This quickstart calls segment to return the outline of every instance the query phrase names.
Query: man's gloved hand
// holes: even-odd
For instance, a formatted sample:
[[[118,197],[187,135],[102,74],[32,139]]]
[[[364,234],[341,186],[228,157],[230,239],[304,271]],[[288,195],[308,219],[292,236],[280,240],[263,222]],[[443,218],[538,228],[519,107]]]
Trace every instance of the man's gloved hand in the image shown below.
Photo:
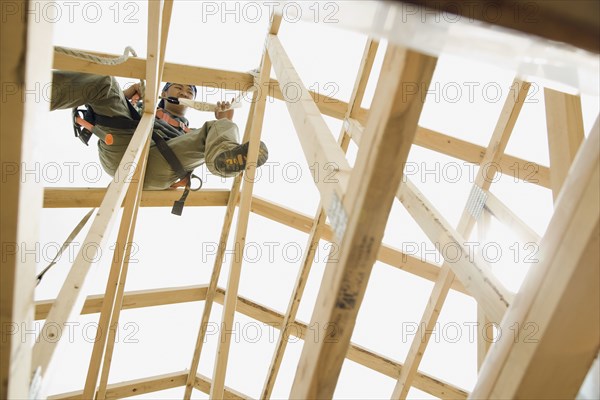
[[[231,107],[231,103],[227,101],[225,102],[217,102],[217,107],[214,113],[217,120],[225,118],[231,120],[232,120],[234,112],[235,111],[229,107]],[[235,98],[232,98],[232,104],[233,102]]]

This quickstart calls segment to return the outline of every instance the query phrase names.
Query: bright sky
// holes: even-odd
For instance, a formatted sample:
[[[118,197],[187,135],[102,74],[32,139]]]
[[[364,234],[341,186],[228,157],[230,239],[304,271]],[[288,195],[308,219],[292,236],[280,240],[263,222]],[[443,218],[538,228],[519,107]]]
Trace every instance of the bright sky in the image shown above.
[[[167,208],[140,208],[136,230],[134,262],[129,269],[126,291],[209,283],[214,260],[214,247],[220,234],[225,208],[186,207],[182,217],[172,216]],[[166,61],[245,72],[258,67],[268,24],[268,6],[261,2],[217,2],[175,1],[166,55]],[[439,61],[419,125],[486,146],[515,73],[497,66],[443,55]],[[119,341],[115,349],[109,382],[117,382],[188,369],[204,303],[193,303],[122,311]],[[351,341],[374,351],[403,362],[412,341],[411,330],[419,321],[434,283],[376,262]],[[343,29],[337,24],[283,21],[279,36],[306,87],[348,102],[367,36]],[[59,10],[60,16],[54,18],[54,45],[119,54],[128,44],[143,58],[146,52],[147,9],[144,2],[94,2],[58,3],[54,11],[39,5],[40,18]],[[243,266],[239,294],[281,312],[285,312],[309,236],[251,213],[247,243],[252,244]],[[314,217],[319,197],[284,102],[268,99],[262,136],[271,156],[254,188],[254,194]],[[470,324],[477,322],[475,301],[452,290],[443,309],[438,332],[427,348],[420,370],[470,391],[476,380],[476,341],[472,338]],[[94,142],[87,148],[73,137],[69,111],[51,112],[39,151],[39,175],[44,186],[105,187],[111,178],[101,173]],[[414,146],[409,157],[415,172],[409,177],[455,227],[470,192],[469,173],[478,170],[458,160]],[[279,332],[239,314],[235,316],[237,339],[232,343],[226,385],[254,398],[259,397]],[[48,388],[49,395],[83,388],[97,315],[83,316],[55,358]],[[534,85],[509,143],[507,153],[548,166],[543,89]],[[543,235],[552,212],[551,191],[504,175],[491,190],[539,234]],[[396,381],[346,360],[337,386],[335,398],[389,398]],[[431,243],[398,202],[394,203],[383,242],[398,248],[416,245],[417,255],[441,265]],[[492,263],[500,278],[511,290],[517,290],[527,268],[523,245],[513,233],[496,224],[489,234],[501,247],[503,256]],[[41,225],[42,269],[51,259],[60,245],[87,209],[45,209]],[[329,245],[322,240],[297,317],[308,323],[319,288]],[[287,399],[303,343],[291,338],[272,398]],[[75,256],[65,254],[36,290],[36,299],[55,298]],[[103,293],[111,256],[107,252],[88,277],[86,294]],[[218,335],[208,335],[198,372],[211,377]],[[598,115],[598,97],[583,96],[585,134]],[[363,104],[369,108],[386,45],[381,43]],[[206,188],[229,188],[232,181],[212,176],[200,168]],[[319,19],[336,15],[335,2],[313,3]],[[182,398],[183,388],[144,395],[138,398]],[[200,90],[200,100],[214,102],[234,94]],[[191,110],[188,114],[192,126],[199,126],[212,115]],[[233,117],[243,133],[249,108],[248,102]],[[342,122],[325,117],[333,135],[337,138]],[[226,257],[219,285],[225,288],[231,256]],[[510,266],[515,242],[520,248],[520,265]],[[214,304],[211,322],[220,323],[222,306]],[[412,388],[410,398],[432,398],[427,394]],[[358,148],[352,144],[347,158],[352,165]],[[470,100],[468,86],[473,82],[478,83]],[[208,397],[194,390],[194,399]],[[229,234],[231,243],[236,223]],[[133,82],[120,78],[122,84]]]

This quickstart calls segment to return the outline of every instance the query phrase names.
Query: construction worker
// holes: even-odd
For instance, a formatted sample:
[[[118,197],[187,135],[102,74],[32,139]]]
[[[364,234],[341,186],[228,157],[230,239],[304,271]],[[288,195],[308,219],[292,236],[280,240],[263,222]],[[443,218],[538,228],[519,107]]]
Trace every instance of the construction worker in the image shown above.
[[[158,134],[164,140],[186,171],[191,171],[205,162],[210,172],[221,177],[230,177],[236,175],[245,168],[248,143],[240,144],[238,126],[232,121],[234,109],[229,109],[230,102],[219,102],[214,114],[215,120],[208,121],[199,129],[189,129],[185,115],[187,107],[181,104],[175,104],[161,100],[158,106],[154,127],[154,134]],[[130,100],[136,95],[141,95],[139,84],[132,85],[123,91],[114,77],[62,71],[53,71],[51,110],[77,107],[86,104],[96,116],[96,124],[112,134],[113,143],[109,145],[102,141],[98,141],[99,158],[102,166],[107,173],[113,177],[132,137],[136,124],[132,115]],[[180,178],[170,163],[153,142],[149,154],[144,184],[145,190],[158,190],[167,189]],[[167,83],[161,93],[161,98],[196,98],[196,86],[176,83]],[[268,157],[268,150],[262,141],[259,148],[258,166],[264,165]]]

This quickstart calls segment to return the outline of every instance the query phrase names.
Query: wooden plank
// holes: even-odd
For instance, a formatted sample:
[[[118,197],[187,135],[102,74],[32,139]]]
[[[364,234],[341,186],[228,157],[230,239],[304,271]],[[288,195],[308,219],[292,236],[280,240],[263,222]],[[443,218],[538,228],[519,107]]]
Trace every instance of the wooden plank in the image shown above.
[[[123,215],[123,219],[127,218],[131,220],[127,238],[123,241],[117,243],[117,248],[121,248],[124,255],[121,264],[119,280],[111,284],[117,286],[115,299],[109,324],[102,326],[103,331],[108,333],[108,341],[104,353],[104,357],[98,390],[97,399],[102,400],[106,398],[106,390],[114,345],[116,341],[116,334],[120,313],[122,307],[124,290],[130,259],[132,246],[131,245],[134,241],[135,228],[140,202],[145,173],[150,146],[150,139],[148,139],[139,170],[135,170],[138,175],[139,183],[132,206],[131,217],[128,210],[127,199]],[[108,306],[104,309],[105,302],[103,304],[103,312],[110,312]],[[95,393],[92,389],[90,394]]]
[[[173,82],[187,82],[197,86],[228,90],[248,91],[254,84],[254,77],[251,73],[217,69],[173,63],[165,63],[163,73],[163,80]],[[73,58],[61,53],[54,52],[54,69],[82,72],[103,75],[110,75],[131,78],[144,79],[146,60],[142,58],[131,57],[124,63],[111,66],[96,64],[81,59]],[[310,94],[323,114],[339,119],[344,117],[347,103],[321,93],[310,91]],[[276,80],[270,79],[266,86],[268,95],[269,96],[283,101],[280,85]],[[85,50],[73,49],[98,56],[115,58],[120,55]],[[359,109],[356,114],[357,117],[364,118],[368,111],[364,109]]]
[[[600,28],[600,21],[596,18],[600,13],[600,8],[598,2],[592,1],[538,1],[525,4],[515,0],[504,1],[482,0],[474,0],[468,6],[460,6],[452,0],[407,0],[407,2],[430,7],[436,10],[461,15],[468,21],[477,20],[530,34],[537,35],[550,40],[564,42],[596,53],[600,53],[600,44],[598,40],[598,32]],[[406,12],[418,12],[412,9]]]
[[[461,281],[469,293],[474,297],[485,312],[493,321],[501,321],[503,316],[512,300],[513,296],[495,276],[490,266],[477,251],[467,247],[467,239],[454,229],[409,179],[405,179],[405,182],[398,191],[397,197],[432,242],[440,249],[456,248],[457,254],[450,251],[440,251],[441,255],[445,258],[444,264],[449,265],[454,273]]]
[[[424,100],[422,94],[428,88],[437,60],[425,55],[388,45],[365,132],[364,143],[360,148],[348,188],[343,200],[345,210],[351,211],[340,225],[345,225],[343,229],[335,228],[341,232],[339,262],[328,262],[311,321],[311,325],[324,326],[334,323],[335,329],[331,335],[321,341],[305,342],[291,392],[291,398],[329,398],[333,395],[368,281],[369,276],[378,251],[396,190],[401,184],[403,169],[397,167],[405,163],[413,141]],[[409,96],[404,89],[407,82],[417,85],[419,92]],[[330,219],[336,219],[335,215],[329,214]]]
[[[138,182],[134,187],[130,187],[124,203],[124,211],[117,241],[115,254],[106,290],[89,368],[84,389],[84,397],[91,398],[96,391],[96,383],[101,361],[102,369],[98,391],[96,398],[101,400],[106,398],[106,389],[114,345],[115,335],[122,306],[124,289],[131,252],[136,221],[142,195],[142,190],[150,145],[150,139],[148,139],[139,167],[135,171],[133,182]],[[166,46],[173,4],[173,0],[165,0],[161,11],[160,4],[149,8],[149,21],[159,24],[161,35],[157,38],[159,42],[159,56],[157,68],[156,89],[160,86],[163,72]],[[155,39],[149,32],[148,43]],[[147,61],[147,69],[152,60],[150,56]],[[104,349],[108,332],[108,344]],[[113,301],[107,301],[107,297]],[[158,13],[162,15],[161,19]]]
[[[201,301],[205,299],[208,285],[194,285],[182,287],[154,289],[135,291],[131,291],[124,294],[122,305],[122,309],[133,309],[158,306],[163,305],[169,305],[197,301]],[[99,313],[102,307],[104,295],[91,295],[86,298],[83,308],[81,310],[81,315],[88,314]],[[52,305],[54,300],[35,301],[35,319],[40,320],[45,319]]]
[[[184,395],[185,400],[190,399],[193,385],[195,384],[198,366],[203,346],[209,319],[211,313],[214,296],[218,282],[231,226],[237,203],[239,199],[239,192],[243,174],[239,174],[234,179],[230,193],[216,256],[205,301],[198,333],[189,373],[186,382],[186,387]],[[247,142],[251,132],[253,117],[255,114],[255,106],[257,99],[257,92],[255,91],[253,95],[242,143]]]
[[[366,349],[364,347],[351,343],[346,354],[347,358],[364,366],[378,372],[393,378],[398,376],[399,372],[402,368],[402,364]],[[437,379],[426,374],[418,372],[415,382],[415,387],[437,397],[444,399],[465,399],[467,396],[467,392],[455,386]],[[280,330],[283,325],[284,316],[276,311],[240,296],[238,299],[238,307],[237,311]],[[292,335],[304,340],[307,334],[311,335],[311,331],[306,324],[295,320],[290,326]],[[224,299],[224,293],[223,289],[218,289],[214,300],[222,304]]]
[[[413,144],[473,164],[479,165],[482,163],[486,148],[439,132],[422,127],[419,127]],[[497,162],[496,169],[501,173],[512,177],[516,180],[521,180],[544,187],[550,188],[550,175],[549,168],[530,161],[509,155],[504,154]],[[358,143],[364,129],[363,124],[357,119],[351,118],[346,120],[348,125],[348,130],[354,141]]]
[[[124,295],[123,309],[130,309],[182,303],[187,302],[204,300],[208,288],[206,284],[185,287],[165,288],[126,292]],[[402,364],[371,351],[355,344],[351,344],[348,350],[347,358],[375,371],[390,377],[395,378],[399,375]],[[281,330],[284,316],[276,311],[238,295],[237,311],[254,319]],[[418,373],[414,386],[437,397],[448,399],[464,399],[468,395],[465,391],[425,374]],[[99,295],[88,296],[81,314],[100,313],[103,296]],[[297,333],[302,340],[309,330],[306,324],[297,320],[292,323],[290,331],[293,335]],[[51,301],[37,301],[36,306],[36,319],[44,319],[47,312],[51,305]],[[214,301],[223,305],[225,291],[221,288],[217,288]],[[110,396],[110,385],[108,385],[107,396]]]
[[[308,240],[307,246],[288,306],[276,347],[262,391],[261,399],[269,399],[271,395],[283,358],[289,337],[289,326],[291,322],[295,321],[297,313],[318,245],[320,239],[326,226],[326,214],[321,204],[319,204],[317,214],[312,223],[312,228]],[[378,42],[368,38],[366,43],[353,90],[351,94],[346,117],[350,116],[357,103],[360,106],[378,47]],[[349,145],[350,139],[343,126],[339,136],[338,142],[345,154]]]
[[[106,193],[106,188],[56,188],[46,187],[44,190],[44,208],[88,208],[99,207]],[[227,204],[227,200],[229,196],[229,190],[225,189],[204,189],[194,192],[190,192],[186,200],[186,206],[223,206]],[[181,197],[181,190],[166,190],[162,191],[142,191],[141,207],[171,207],[174,201]]]
[[[233,325],[242,263],[252,198],[252,193],[255,179],[256,165],[267,97],[266,93],[257,92],[253,119],[249,137],[248,160],[244,173],[245,178],[240,197],[240,202],[234,242],[235,246],[235,254],[230,265],[227,286],[227,293],[223,309],[219,341],[215,361],[210,396],[212,398],[222,398],[224,393],[226,371],[230,346],[231,337],[228,333]],[[267,50],[265,47],[262,57],[258,82],[258,87],[263,87],[268,82],[271,68],[271,61]],[[271,17],[271,23],[269,29],[269,37],[273,37],[277,32],[281,23],[281,16],[274,13]]]
[[[406,398],[415,375],[442,307],[455,276],[447,262],[442,265],[439,277],[435,284],[405,362],[405,367],[401,372],[392,395],[393,399]],[[493,181],[494,176],[488,176],[488,172],[485,166],[492,165],[500,159],[507,144],[530,87],[529,83],[515,79],[512,87],[516,89],[515,95],[508,95],[503,107],[491,138],[485,155],[474,182],[472,194],[480,190],[487,191]],[[459,221],[457,231],[465,237],[469,237],[475,221],[472,208],[476,206],[475,201],[470,196]]]
[[[511,229],[523,240],[527,243],[539,243],[540,237],[536,232],[527,225],[499,199],[489,191],[486,191],[486,197],[485,210],[487,210],[503,224]]]
[[[43,328],[50,339],[36,343],[33,350],[33,359],[32,368],[41,367],[43,375],[48,367],[57,344],[61,338],[64,330],[64,325],[74,313],[75,310],[80,310],[83,302],[82,287],[92,262],[95,258],[99,249],[103,248],[115,219],[117,206],[122,203],[126,191],[130,184],[129,178],[111,182],[111,183],[82,246],[53,306],[50,311]],[[146,142],[153,127],[154,115],[145,112],[119,165],[117,172],[120,176],[128,176],[130,164],[137,165]],[[60,328],[53,331],[47,330],[55,324]]]
[[[600,292],[600,278],[598,266],[600,262],[600,197],[600,129],[598,118],[591,132],[574,161],[571,171],[564,183],[564,189],[558,199],[552,219],[540,244],[539,263],[527,276],[515,300],[514,306],[510,308],[501,326],[503,330],[515,324],[519,325],[518,334],[500,338],[492,348],[484,364],[473,392],[473,398],[574,398],[597,354],[600,343],[600,306],[598,299]]]
[[[332,135],[319,110],[299,77],[278,38],[271,34],[267,41],[268,52],[273,62],[274,69],[280,84],[286,87],[293,87],[298,90],[286,91],[284,95],[289,112],[308,164],[322,166],[329,165],[333,166],[334,179],[328,180],[314,178],[321,196],[322,205],[328,210],[332,205],[335,197],[342,199],[346,191],[351,170],[348,162]]]
[[[486,315],[482,306],[478,304],[477,309],[477,370],[479,371],[492,344],[492,338],[494,338],[493,327]],[[477,236],[479,244],[488,243],[488,234],[490,229],[492,214],[484,208],[477,222]]]
[[[124,210],[120,225],[108,279],[107,281],[101,313],[98,324],[84,388],[84,398],[92,398],[96,390],[96,386],[101,364],[107,365],[107,358],[105,348],[110,325],[114,322],[113,308],[117,306],[120,310],[120,303],[122,299],[122,290],[127,272],[133,236],[145,173],[150,145],[150,139],[148,138],[138,166],[132,179],[133,184],[129,188],[126,196]],[[106,388],[101,385],[99,398],[103,400]]]
[[[554,201],[556,201],[573,160],[584,138],[584,131],[581,101],[579,96],[572,95],[545,88],[544,94],[546,113],[546,120],[548,135],[548,143],[550,159],[550,174],[553,197]]]
[[[179,82],[187,82],[196,86],[209,87],[231,90],[248,90],[254,83],[253,77],[250,73],[224,70],[165,62],[163,72],[162,81]],[[145,79],[146,75],[146,59],[142,58],[131,57],[124,63],[112,66],[96,64],[84,60],[73,58],[58,52],[54,52],[54,69],[89,73],[103,75],[110,75],[128,78]],[[119,55],[86,50],[74,49],[98,56],[117,58]]]
[[[170,373],[122,382],[108,385],[106,396],[106,400],[113,400],[135,396],[183,386],[187,375],[185,371]],[[83,390],[49,396],[47,400],[77,400],[86,399],[83,396]]]
[[[127,179],[112,181],[107,190],[105,197],[81,249],[71,269],[49,314],[43,330],[57,323],[59,328],[47,335],[54,340],[37,342],[34,347],[33,362],[33,368],[40,367],[44,375],[50,363],[56,346],[62,337],[62,327],[80,306],[83,301],[81,290],[90,267],[92,258],[83,252],[87,244],[93,243],[97,245],[93,250],[96,254],[103,246],[114,221],[116,211],[130,185],[131,181]],[[147,40],[146,85],[144,103],[144,112],[138,126],[117,170],[118,176],[128,176],[125,172],[126,166],[136,165],[135,172],[143,176],[144,161],[140,162],[141,154],[148,148],[150,132],[153,128],[154,114],[158,93],[160,69],[159,63],[161,42],[160,37],[162,29],[148,29]],[[163,0],[149,3],[148,10],[148,22],[149,26],[161,27],[162,21]],[[87,398],[95,389],[95,380],[93,376],[98,365],[92,358],[90,375],[86,381],[85,394]],[[132,215],[136,213],[137,207],[134,207]],[[94,356],[99,357],[98,351]],[[143,181],[138,181],[139,186]]]
[[[22,334],[26,329],[29,333],[35,329],[32,325],[36,268],[36,256],[30,253],[38,241],[39,222],[41,213],[42,189],[36,181],[22,172],[31,170],[38,161],[35,156],[39,150],[39,140],[47,122],[48,103],[31,97],[33,91],[36,98],[39,94],[39,87],[51,81],[52,25],[49,21],[43,19],[34,24],[27,21],[28,1],[2,2],[2,22],[0,26],[0,46],[2,50],[0,61],[0,79],[2,83],[2,100],[0,104],[0,158],[2,166],[2,177],[0,185],[0,234],[2,241],[0,276],[0,324],[2,328],[2,339],[0,343],[0,398],[30,398],[32,336]]]
[[[210,394],[211,380],[207,377],[199,373],[195,377],[193,387],[197,389],[206,394]],[[242,400],[251,399],[250,397],[225,386],[222,400]]]
[[[148,18],[147,41],[147,49],[146,72],[145,77],[146,81],[146,85],[143,102],[144,109],[144,113],[150,113],[154,114],[156,107],[160,84],[159,77],[161,73],[160,58],[162,28],[162,23],[164,0],[157,0],[148,3]]]

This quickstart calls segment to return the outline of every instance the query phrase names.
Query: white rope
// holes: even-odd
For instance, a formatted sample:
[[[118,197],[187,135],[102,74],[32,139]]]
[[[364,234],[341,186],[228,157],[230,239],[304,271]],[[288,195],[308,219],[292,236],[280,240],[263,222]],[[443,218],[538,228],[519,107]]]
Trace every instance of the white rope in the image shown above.
[[[137,57],[137,53],[135,51],[132,47],[128,46],[124,49],[123,55],[116,57],[104,57],[98,56],[81,51],[59,46],[55,46],[55,51],[62,54],[103,65],[116,65],[121,64],[125,62],[129,59],[130,53],[133,57]]]

